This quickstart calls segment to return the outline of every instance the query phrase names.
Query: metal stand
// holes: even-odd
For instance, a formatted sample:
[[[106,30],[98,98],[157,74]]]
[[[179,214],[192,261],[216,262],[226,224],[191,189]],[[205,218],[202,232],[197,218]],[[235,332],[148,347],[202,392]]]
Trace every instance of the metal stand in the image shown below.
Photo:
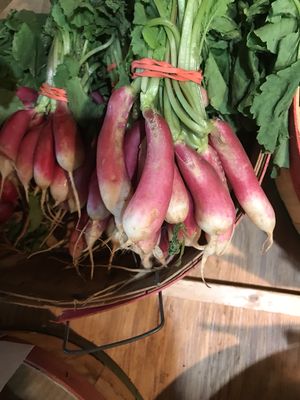
[[[161,290],[158,294],[159,318],[159,322],[157,326],[141,334],[128,338],[110,343],[106,344],[85,349],[77,350],[72,350],[68,348],[69,340],[69,335],[70,331],[69,320],[65,326],[65,331],[63,343],[63,351],[68,354],[75,355],[80,355],[96,353],[96,352],[103,351],[108,349],[126,344],[128,344],[151,335],[159,331],[163,327],[165,322],[163,302],[162,294]]]

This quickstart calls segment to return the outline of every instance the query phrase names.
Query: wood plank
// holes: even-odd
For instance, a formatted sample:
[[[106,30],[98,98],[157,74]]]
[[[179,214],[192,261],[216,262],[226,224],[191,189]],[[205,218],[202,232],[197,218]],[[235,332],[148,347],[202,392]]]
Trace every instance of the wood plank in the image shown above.
[[[286,315],[209,303],[170,296],[166,296],[165,301],[166,326],[159,333],[135,343],[106,351],[129,376],[140,391],[145,400],[173,399],[206,400],[213,398],[220,391],[222,395],[218,400],[248,399],[245,387],[252,387],[252,398],[276,399],[276,385],[280,384],[284,387],[286,378],[300,385],[300,372],[297,366],[300,359],[300,317],[293,317]],[[104,343],[138,333],[153,326],[157,320],[157,298],[152,297],[111,311],[72,322],[72,329],[98,344]],[[260,379],[262,372],[266,377],[266,381]],[[288,398],[283,390],[282,398]],[[272,376],[268,375],[272,365]]]
[[[184,279],[164,290],[164,296],[169,296],[189,300],[197,301],[214,304],[221,304],[229,306],[247,309],[277,313],[293,316],[300,317],[300,294],[295,294],[258,289],[233,286],[227,284],[211,283],[209,288],[198,280],[192,280]]]

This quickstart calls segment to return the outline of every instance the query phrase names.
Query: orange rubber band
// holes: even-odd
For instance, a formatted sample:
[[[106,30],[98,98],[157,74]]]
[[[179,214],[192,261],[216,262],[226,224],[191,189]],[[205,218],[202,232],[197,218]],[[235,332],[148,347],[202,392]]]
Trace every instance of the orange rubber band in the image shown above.
[[[40,88],[39,94],[50,98],[56,100],[62,101],[64,102],[68,102],[66,90],[59,88],[54,87],[44,82]]]
[[[132,79],[139,77],[154,77],[167,78],[174,79],[180,81],[191,81],[200,85],[203,78],[202,71],[185,70],[185,69],[173,67],[172,65],[167,62],[163,61],[159,61],[152,59],[148,58],[144,58],[139,60],[134,60],[131,64]],[[138,72],[134,71],[137,69],[143,69],[143,71]]]

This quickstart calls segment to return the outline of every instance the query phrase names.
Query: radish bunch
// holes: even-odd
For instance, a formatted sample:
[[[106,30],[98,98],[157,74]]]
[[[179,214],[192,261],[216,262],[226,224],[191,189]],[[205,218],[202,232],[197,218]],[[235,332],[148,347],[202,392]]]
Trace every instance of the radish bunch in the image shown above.
[[[167,259],[164,249],[159,246],[162,232],[168,231],[170,243],[174,235],[174,227],[181,226],[176,233],[178,241],[184,246],[192,246],[203,251],[203,268],[208,255],[220,255],[225,251],[231,240],[234,231],[236,212],[227,183],[228,182],[243,209],[254,223],[268,234],[267,249],[272,243],[272,236],[275,223],[274,211],[259,184],[251,164],[243,148],[229,124],[219,119],[213,120],[211,132],[208,137],[210,143],[204,151],[197,151],[181,140],[174,139],[167,122],[155,108],[144,108],[141,119],[128,129],[126,127],[134,99],[133,88],[123,87],[114,91],[109,101],[106,115],[99,134],[97,150],[97,172],[99,188],[104,204],[111,212],[115,221],[115,234],[119,239],[119,249],[130,249],[139,255],[143,264],[147,268],[152,266],[154,258],[164,264]],[[142,120],[145,127],[145,138],[140,134],[137,128]],[[207,243],[201,246],[199,240],[201,232],[205,233]],[[137,183],[134,178],[140,166],[141,172]],[[138,139],[140,157],[137,155]],[[142,155],[145,144],[146,156]],[[135,140],[131,139],[135,132]],[[119,110],[116,115],[113,110]]]

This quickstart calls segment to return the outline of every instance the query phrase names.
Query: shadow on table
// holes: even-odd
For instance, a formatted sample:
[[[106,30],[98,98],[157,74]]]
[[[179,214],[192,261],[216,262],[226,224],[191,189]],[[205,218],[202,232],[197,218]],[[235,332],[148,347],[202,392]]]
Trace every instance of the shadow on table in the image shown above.
[[[300,331],[299,330],[286,330],[285,335],[289,349],[275,353],[259,361],[254,363],[245,369],[232,376],[224,385],[218,388],[218,384],[211,383],[230,375],[230,368],[234,374],[234,360],[238,364],[242,352],[245,352],[245,360],[249,359],[249,354],[254,353],[256,350],[252,343],[243,343],[229,347],[224,350],[211,355],[195,365],[182,374],[155,398],[155,400],[283,400],[300,400]],[[207,381],[209,384],[205,387],[199,387],[199,381],[205,382],[203,376],[207,375]],[[255,335],[260,332],[260,328],[253,328],[253,334]],[[185,397],[188,392],[190,397]],[[212,386],[216,389],[215,393]]]

